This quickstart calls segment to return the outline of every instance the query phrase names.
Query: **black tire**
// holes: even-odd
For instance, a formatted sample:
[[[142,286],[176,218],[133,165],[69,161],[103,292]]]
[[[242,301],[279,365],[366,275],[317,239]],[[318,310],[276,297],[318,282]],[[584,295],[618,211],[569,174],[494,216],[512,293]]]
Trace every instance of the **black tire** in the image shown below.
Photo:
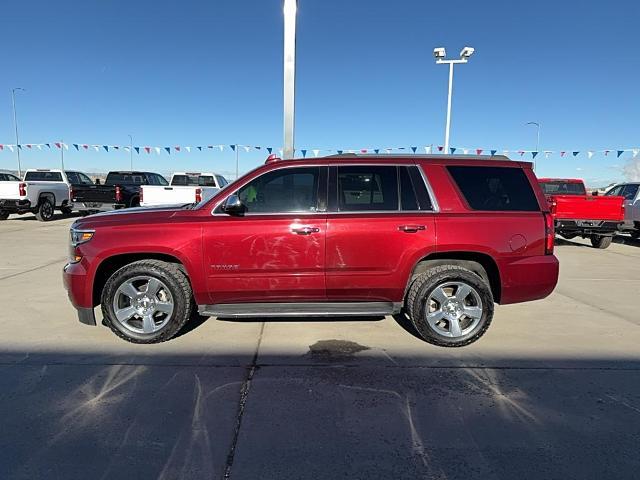
[[[140,202],[139,197],[133,197],[130,202],[130,208],[135,208],[140,206]]]
[[[6,211],[1,211],[0,209],[0,221],[5,220],[7,220],[10,214],[10,213]]]
[[[47,198],[42,198],[39,203],[35,215],[37,220],[42,222],[46,222],[52,220],[54,216],[55,211],[54,210],[54,204]]]
[[[611,245],[613,237],[611,236],[602,236],[594,235],[590,237],[590,239],[591,243],[594,248],[602,249],[606,249],[607,248]]]
[[[640,239],[640,230],[635,230],[629,233],[633,239]]]
[[[71,215],[73,210],[71,209],[73,208],[66,206],[64,206],[60,209],[63,215]]]
[[[416,277],[413,281],[407,295],[405,308],[416,330],[425,341],[438,346],[449,347],[460,347],[468,345],[479,339],[487,330],[492,320],[494,311],[494,302],[490,287],[480,276],[465,268],[453,265],[441,265],[430,269]],[[472,329],[473,322],[466,327],[461,329],[462,336],[451,337],[441,333],[428,322],[426,318],[427,299],[439,287],[452,282],[464,284],[473,288],[481,301],[482,306],[480,318]],[[468,322],[470,318],[462,320]],[[445,318],[442,322],[449,322]],[[471,327],[468,332],[463,331]]]
[[[101,295],[101,307],[105,323],[118,337],[133,343],[144,344],[159,343],[170,339],[177,334],[191,316],[194,304],[191,287],[186,275],[178,265],[157,260],[141,260],[127,265],[119,269],[107,280]],[[173,301],[173,310],[165,324],[154,333],[142,333],[136,332],[127,327],[117,320],[114,309],[114,300],[120,286],[134,278],[144,276],[154,278],[161,281],[167,288]],[[138,320],[134,316],[133,321],[142,323],[142,319]]]

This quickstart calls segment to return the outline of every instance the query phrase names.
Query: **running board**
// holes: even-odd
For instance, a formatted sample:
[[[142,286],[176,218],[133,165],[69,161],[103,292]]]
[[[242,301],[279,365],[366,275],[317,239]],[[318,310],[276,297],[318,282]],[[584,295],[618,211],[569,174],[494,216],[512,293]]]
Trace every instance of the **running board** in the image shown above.
[[[210,316],[238,318],[261,317],[304,317],[308,316],[323,317],[350,316],[375,316],[396,314],[401,311],[402,303],[386,302],[314,302],[310,303],[247,303],[227,304],[199,305],[198,310],[201,315]]]

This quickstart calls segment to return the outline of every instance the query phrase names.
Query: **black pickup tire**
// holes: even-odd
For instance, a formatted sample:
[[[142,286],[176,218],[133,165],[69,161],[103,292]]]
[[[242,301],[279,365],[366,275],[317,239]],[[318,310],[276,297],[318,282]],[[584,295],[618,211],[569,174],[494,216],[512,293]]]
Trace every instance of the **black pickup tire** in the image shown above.
[[[45,197],[41,198],[36,210],[35,215],[37,220],[42,222],[46,222],[52,220],[55,212],[54,205],[49,198]]]
[[[631,231],[630,234],[631,238],[636,239],[640,239],[640,230],[633,230],[635,231]]]
[[[607,248],[611,245],[613,238],[612,236],[604,236],[594,235],[590,237],[590,239],[591,243],[594,248],[602,249],[606,249]]]
[[[184,272],[178,265],[157,260],[142,260],[126,265],[118,270],[107,280],[101,295],[101,307],[105,323],[119,337],[130,342],[143,344],[158,343],[168,340],[177,334],[191,316],[194,305],[191,286]]]
[[[60,210],[61,210],[62,214],[67,216],[72,214],[73,210],[71,207],[67,206],[63,206]]]
[[[8,219],[8,218],[10,214],[9,212],[0,210],[0,221]]]
[[[494,311],[494,303],[491,290],[487,282],[471,270],[455,265],[441,265],[432,268],[419,275],[413,280],[406,298],[406,309],[413,324],[419,335],[427,342],[435,345],[447,347],[461,347],[475,342],[486,332],[492,320]]]

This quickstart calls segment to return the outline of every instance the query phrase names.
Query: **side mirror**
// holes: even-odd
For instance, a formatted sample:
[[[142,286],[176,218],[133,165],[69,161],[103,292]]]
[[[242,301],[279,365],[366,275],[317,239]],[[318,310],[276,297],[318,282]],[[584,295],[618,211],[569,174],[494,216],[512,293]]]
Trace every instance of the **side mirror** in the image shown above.
[[[599,196],[599,192],[596,190],[592,192],[592,196]]]
[[[230,215],[241,216],[246,212],[246,207],[240,199],[238,195],[232,194],[225,200],[222,206],[222,211],[225,213]]]

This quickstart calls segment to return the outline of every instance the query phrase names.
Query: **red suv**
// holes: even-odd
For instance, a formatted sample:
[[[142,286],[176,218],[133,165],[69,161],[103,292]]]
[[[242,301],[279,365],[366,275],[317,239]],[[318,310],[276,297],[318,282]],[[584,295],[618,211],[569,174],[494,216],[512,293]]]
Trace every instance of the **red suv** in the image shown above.
[[[224,317],[281,317],[390,315],[406,312],[424,341],[443,346],[464,346],[478,339],[488,329],[496,303],[507,304],[544,298],[552,292],[558,280],[558,261],[553,254],[554,228],[547,204],[529,163],[510,161],[504,157],[432,156],[340,156],[289,161],[270,159],[206,201],[173,208],[134,209],[95,215],[77,220],[71,227],[70,261],[64,268],[64,282],[82,323],[95,325],[94,307],[101,303],[104,322],[121,338],[136,343],[156,343],[173,337],[190,317],[196,305],[200,315]]]

